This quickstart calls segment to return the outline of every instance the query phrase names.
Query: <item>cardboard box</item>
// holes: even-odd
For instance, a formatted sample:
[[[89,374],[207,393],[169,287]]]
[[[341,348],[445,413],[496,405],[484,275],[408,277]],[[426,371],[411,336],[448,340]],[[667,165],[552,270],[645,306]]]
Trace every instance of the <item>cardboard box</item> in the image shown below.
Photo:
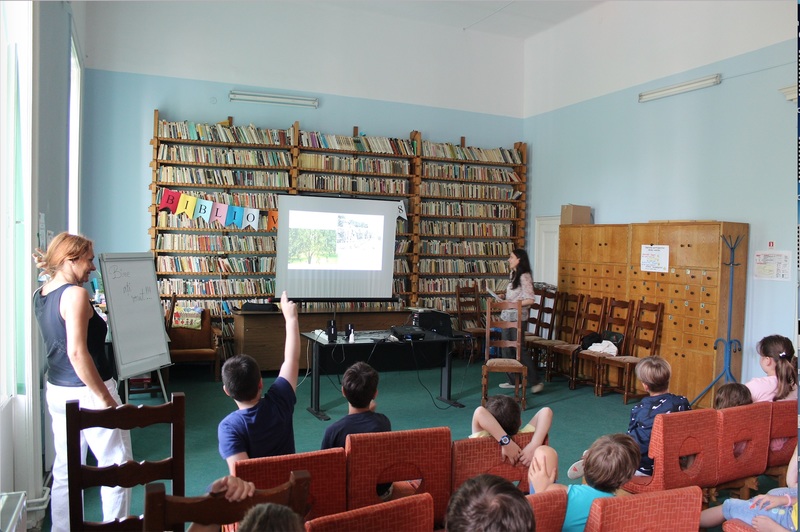
[[[593,220],[590,206],[586,206],[569,204],[561,206],[561,219],[560,223],[563,225],[588,224],[592,224]]]

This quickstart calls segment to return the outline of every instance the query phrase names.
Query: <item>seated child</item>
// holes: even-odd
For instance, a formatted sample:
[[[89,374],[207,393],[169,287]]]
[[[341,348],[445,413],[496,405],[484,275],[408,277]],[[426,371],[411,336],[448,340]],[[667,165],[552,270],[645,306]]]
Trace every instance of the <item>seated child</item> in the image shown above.
[[[583,463],[586,484],[577,484],[566,486],[555,483],[557,475],[557,454],[554,449],[548,446],[540,446],[535,452],[529,471],[529,481],[532,493],[556,489],[567,489],[567,507],[562,532],[579,532],[584,530],[592,503],[595,499],[603,497],[612,497],[619,488],[633,477],[640,460],[639,447],[632,437],[626,434],[613,434],[602,436],[596,440],[585,453]]]
[[[746,386],[750,389],[754,402],[789,400],[797,401],[798,396],[797,389],[797,360],[791,340],[781,335],[771,335],[761,339],[756,346],[759,357],[759,363],[766,376],[754,378],[747,382]]]
[[[542,445],[552,424],[553,413],[549,407],[542,408],[533,416],[528,424],[521,428],[521,410],[519,405],[512,397],[504,395],[496,395],[488,398],[486,405],[477,407],[473,414],[472,423],[472,433],[469,438],[492,436],[500,445],[503,458],[513,464],[520,460],[525,466],[529,466],[536,448]],[[534,432],[529,444],[522,450],[510,437],[518,433]]]
[[[531,507],[524,495],[513,483],[501,477],[489,474],[482,474],[465,481],[453,494],[449,501],[445,518],[445,531],[450,532],[466,532],[496,530],[508,532],[531,532],[535,530],[534,514]]]
[[[669,385],[671,374],[670,364],[663,358],[656,356],[650,356],[643,359],[636,364],[636,376],[642,383],[643,388],[649,395],[631,409],[631,417],[627,433],[632,436],[640,448],[641,461],[635,475],[648,476],[653,475],[653,459],[648,456],[650,441],[654,420],[657,415],[692,410],[686,397],[669,393]]]
[[[235,401],[238,409],[224,418],[218,427],[219,453],[228,464],[230,473],[233,474],[235,462],[243,459],[295,453],[293,425],[293,413],[295,403],[300,351],[300,339],[296,304],[283,292],[280,305],[285,321],[286,337],[284,357],[278,376],[267,392],[262,398],[263,382],[258,364],[252,357],[242,354],[228,359],[222,367],[223,391]]]
[[[375,399],[378,393],[379,373],[366,362],[356,362],[345,371],[342,380],[342,393],[348,402],[348,415],[330,425],[325,431],[320,449],[326,449],[345,446],[346,439],[348,434],[379,432],[391,431],[391,424],[386,415],[375,412],[376,405]],[[377,494],[383,499],[388,499],[391,494],[392,483],[377,485]]]
[[[787,487],[774,488],[764,495],[759,495],[749,500],[727,499],[720,505],[712,507],[702,511],[700,521],[700,528],[715,527],[730,519],[739,519],[755,527],[759,530],[783,530],[796,531],[798,523],[797,490],[797,464],[798,450],[796,446],[788,467],[786,479]]]

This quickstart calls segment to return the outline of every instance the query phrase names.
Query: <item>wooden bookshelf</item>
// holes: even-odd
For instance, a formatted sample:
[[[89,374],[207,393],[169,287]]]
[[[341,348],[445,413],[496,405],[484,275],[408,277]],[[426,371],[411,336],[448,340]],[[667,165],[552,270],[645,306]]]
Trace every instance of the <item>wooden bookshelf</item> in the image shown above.
[[[154,252],[160,295],[165,304],[174,291],[182,305],[208,307],[216,318],[229,317],[233,308],[274,297],[275,245],[276,233],[271,222],[281,194],[313,193],[401,199],[406,203],[408,220],[397,219],[393,292],[402,303],[305,303],[302,312],[380,312],[410,305],[454,311],[455,285],[477,282],[481,288],[504,289],[508,276],[507,257],[513,248],[525,245],[526,166],[527,146],[519,142],[511,148],[480,149],[467,146],[464,138],[457,144],[424,141],[419,131],[412,131],[406,139],[361,135],[356,126],[351,135],[338,135],[302,130],[298,121],[285,128],[274,129],[234,125],[231,116],[216,125],[166,120],[155,109],[151,186],[151,248]],[[241,228],[158,209],[165,191],[184,193],[200,200],[258,209],[254,227]]]

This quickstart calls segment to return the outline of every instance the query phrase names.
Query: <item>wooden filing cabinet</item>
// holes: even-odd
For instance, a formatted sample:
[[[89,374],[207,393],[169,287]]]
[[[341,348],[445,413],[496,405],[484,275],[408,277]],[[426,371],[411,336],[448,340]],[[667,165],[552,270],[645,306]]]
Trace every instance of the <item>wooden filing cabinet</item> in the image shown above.
[[[670,390],[694,400],[724,368],[724,342],[715,342],[727,336],[729,305],[731,309],[731,338],[743,340],[749,228],[745,223],[709,221],[705,222],[666,222],[620,225],[561,226],[559,245],[559,289],[563,291],[663,303],[665,307],[659,353],[671,363],[673,375]],[[640,262],[642,245],[669,245],[669,272],[641,271]],[[724,235],[731,243],[740,238],[735,254],[737,266],[733,270],[727,265],[730,261],[730,250],[723,240]],[[732,355],[731,371],[738,379],[741,373],[741,352]],[[713,402],[713,392],[704,395],[694,406],[710,407]],[[733,298],[729,301],[729,290],[733,285]]]

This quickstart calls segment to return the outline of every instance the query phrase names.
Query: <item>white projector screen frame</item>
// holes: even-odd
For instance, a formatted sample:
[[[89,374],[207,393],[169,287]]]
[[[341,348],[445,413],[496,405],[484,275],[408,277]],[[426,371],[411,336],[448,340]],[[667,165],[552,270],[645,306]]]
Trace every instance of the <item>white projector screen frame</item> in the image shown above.
[[[276,243],[276,297],[285,290],[292,300],[315,301],[349,301],[392,300],[396,220],[400,211],[398,201],[294,195],[280,195],[278,206],[278,229]]]

